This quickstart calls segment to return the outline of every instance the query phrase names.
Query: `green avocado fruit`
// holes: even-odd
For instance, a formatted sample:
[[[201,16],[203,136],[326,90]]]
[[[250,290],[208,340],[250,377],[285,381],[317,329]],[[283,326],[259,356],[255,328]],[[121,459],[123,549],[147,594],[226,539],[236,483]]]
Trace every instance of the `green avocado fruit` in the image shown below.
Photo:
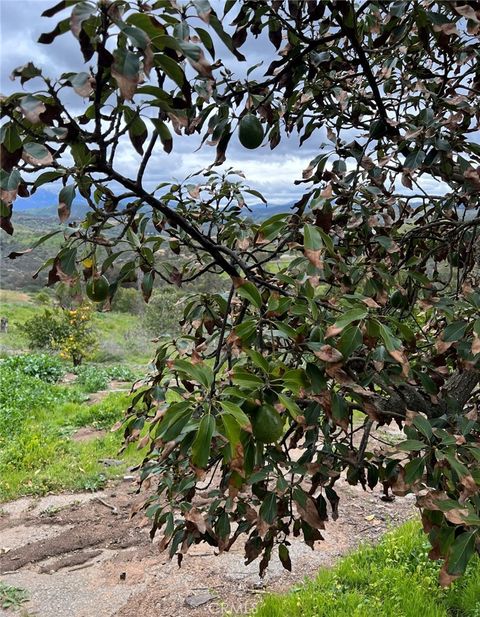
[[[102,276],[95,278],[90,279],[87,283],[86,288],[86,292],[89,299],[95,302],[102,302],[106,300],[109,294],[109,283],[106,277],[102,275]]]
[[[397,309],[403,309],[407,308],[408,304],[408,298],[398,290],[397,290],[391,295],[390,300],[390,302],[391,306]]]
[[[284,420],[282,417],[272,406],[263,404],[252,417],[252,424],[253,434],[256,440],[263,443],[272,443],[277,441],[284,433]]]
[[[239,125],[239,141],[246,149],[257,149],[261,144],[264,137],[264,131],[260,120],[252,114],[248,113],[241,118]]]

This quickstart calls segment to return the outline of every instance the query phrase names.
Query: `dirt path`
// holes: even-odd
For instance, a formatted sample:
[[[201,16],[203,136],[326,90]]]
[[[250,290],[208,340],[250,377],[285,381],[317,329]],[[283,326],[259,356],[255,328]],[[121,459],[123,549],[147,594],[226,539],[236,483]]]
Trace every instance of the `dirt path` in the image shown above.
[[[30,617],[172,617],[222,615],[224,611],[246,612],[260,600],[265,590],[285,590],[308,575],[313,575],[320,566],[333,564],[338,557],[364,541],[377,539],[386,529],[416,514],[412,499],[398,499],[393,502],[382,502],[379,491],[364,493],[361,488],[341,484],[340,520],[326,524],[325,539],[312,551],[300,541],[293,539],[291,549],[293,573],[286,572],[275,558],[264,580],[258,578],[258,563],[244,567],[241,545],[219,556],[215,556],[212,547],[197,546],[186,556],[180,569],[149,540],[149,521],[141,515],[128,519],[133,502],[141,497],[135,495],[135,483],[123,482],[115,487],[100,493],[51,496],[39,499],[24,498],[2,506],[0,520],[0,573],[2,582],[28,590],[30,600],[24,607]]]

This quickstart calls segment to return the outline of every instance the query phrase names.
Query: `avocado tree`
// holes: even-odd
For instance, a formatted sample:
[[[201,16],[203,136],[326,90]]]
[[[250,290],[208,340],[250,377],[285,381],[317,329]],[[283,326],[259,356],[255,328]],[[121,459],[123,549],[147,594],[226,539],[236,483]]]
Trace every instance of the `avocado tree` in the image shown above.
[[[11,77],[31,86],[2,99],[1,227],[11,235],[15,196],[26,196],[48,182],[58,186],[59,231],[65,240],[60,252],[46,263],[49,286],[62,280],[78,295],[84,282],[111,299],[124,280],[138,273],[146,301],[158,279],[178,287],[205,274],[217,273],[230,283],[228,293],[204,293],[191,298],[184,311],[182,336],[159,343],[154,372],[136,394],[125,420],[125,440],[147,448],[140,478],[152,488],[144,505],[164,548],[181,560],[191,544],[204,541],[226,551],[242,536],[247,563],[259,557],[262,573],[276,548],[285,567],[290,568],[289,537],[301,535],[311,547],[321,536],[326,516],[337,517],[340,500],[335,488],[340,476],[367,489],[379,484],[399,497],[413,491],[432,545],[431,558],[444,558],[440,582],[447,584],[463,572],[471,556],[480,550],[480,424],[477,413],[480,347],[479,291],[480,147],[478,140],[480,73],[480,3],[476,1],[225,1],[218,14],[207,0],[97,1],[62,0],[43,15],[60,19],[38,42],[47,46],[60,36],[75,36],[85,63],[84,71],[47,76],[31,62],[14,70]],[[286,139],[318,144],[318,152],[297,181],[305,190],[290,211],[252,222],[246,202],[263,198],[224,164],[232,134],[247,148],[275,148]],[[181,183],[164,183],[146,190],[149,164],[162,150],[165,162],[178,141],[195,134],[212,150],[211,167]],[[406,438],[396,447],[379,449],[372,428],[393,422],[403,429]],[[270,46],[268,64],[257,68],[241,50],[244,44]],[[79,195],[90,207],[83,222],[69,223],[71,203]],[[135,169],[122,167],[121,152],[128,147],[139,157]],[[74,114],[73,95],[89,100],[85,112]]]

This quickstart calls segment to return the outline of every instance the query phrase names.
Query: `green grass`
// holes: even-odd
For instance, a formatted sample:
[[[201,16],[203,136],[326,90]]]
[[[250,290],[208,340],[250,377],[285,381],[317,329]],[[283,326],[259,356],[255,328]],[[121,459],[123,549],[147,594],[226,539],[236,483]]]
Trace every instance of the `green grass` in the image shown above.
[[[270,595],[250,614],[256,617],[480,617],[480,558],[476,557],[469,566],[465,575],[447,589],[439,588],[437,580],[440,564],[429,560],[427,555],[429,548],[428,541],[416,522],[410,522],[397,530],[386,535],[376,547],[366,546],[344,558],[332,569],[322,569],[315,580],[307,582],[296,590],[285,595]]]
[[[15,610],[20,608],[22,604],[28,600],[28,595],[26,591],[20,588],[10,586],[0,581],[0,607],[4,609],[13,609]]]
[[[85,400],[87,396],[74,387],[65,387],[46,383],[35,377],[26,375],[4,366],[0,371],[0,501],[7,501],[23,495],[38,495],[66,490],[97,490],[103,487],[108,479],[123,475],[128,467],[139,462],[141,455],[133,446],[129,447],[122,456],[122,465],[106,468],[99,460],[110,458],[117,458],[122,442],[121,430],[112,434],[110,427],[121,418],[128,405],[129,395],[121,392],[111,393],[100,402],[90,406]],[[107,431],[88,441],[76,441],[71,438],[77,429],[86,426]]]

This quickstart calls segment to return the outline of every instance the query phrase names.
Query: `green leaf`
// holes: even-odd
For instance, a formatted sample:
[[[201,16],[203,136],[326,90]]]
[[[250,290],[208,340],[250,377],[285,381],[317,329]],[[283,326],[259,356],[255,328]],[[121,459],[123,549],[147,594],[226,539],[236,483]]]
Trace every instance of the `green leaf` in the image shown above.
[[[240,436],[241,430],[239,425],[235,418],[231,414],[227,413],[223,413],[218,416],[221,421],[224,430],[222,434],[226,437],[229,443],[230,449],[230,453],[231,457],[235,457],[235,449],[236,445],[240,442]]]
[[[277,332],[281,333],[285,337],[294,340],[298,338],[298,334],[296,330],[286,323],[279,321],[275,321],[275,325]],[[274,334],[278,335],[274,330]]]
[[[263,380],[258,376],[244,369],[240,368],[235,368],[232,378],[233,383],[241,386],[254,388],[259,386],[263,386],[264,384]]]
[[[203,468],[207,466],[210,455],[211,442],[216,426],[215,418],[211,414],[203,416],[201,420],[198,431],[192,446],[192,462],[196,467]]]
[[[278,393],[278,398],[281,404],[287,409],[294,420],[299,416],[303,414],[296,402],[284,394],[282,393]]]
[[[208,365],[193,364],[186,360],[178,359],[174,361],[174,368],[184,373],[202,385],[206,388],[209,388],[213,382],[213,371]]]
[[[432,436],[432,428],[430,422],[425,417],[421,415],[417,415],[413,420],[413,424],[429,441]]]
[[[0,142],[6,149],[9,153],[13,153],[22,147],[22,141],[15,126],[10,122],[3,125],[0,129]]]
[[[291,571],[292,567],[289,551],[286,545],[284,544],[280,544],[278,549],[279,557],[280,560],[283,566],[286,570]]]
[[[190,401],[182,401],[170,405],[158,426],[156,437],[160,437],[165,441],[170,441],[176,438],[181,432],[191,417]]]
[[[355,308],[349,311],[348,311],[337,320],[334,325],[338,328],[344,328],[352,322],[359,321],[365,318],[368,314],[368,310],[363,308]]]
[[[407,169],[414,170],[421,166],[425,158],[425,153],[420,150],[411,153],[407,156],[404,162],[403,167]]]
[[[234,45],[232,39],[229,34],[225,32],[221,22],[213,11],[211,12],[209,22],[211,26],[218,36],[226,46],[235,56],[238,60],[242,61],[246,60],[245,56],[238,51]]]
[[[59,263],[63,272],[68,275],[73,276],[76,272],[77,247],[70,247],[62,250],[58,255]]]
[[[474,530],[470,532],[464,532],[457,536],[450,550],[447,560],[447,572],[452,575],[460,575],[464,573],[468,563],[475,551],[475,539],[476,531]]]
[[[166,123],[158,119],[150,118],[151,122],[153,123],[162,143],[165,152],[170,153],[172,149],[173,145],[173,141],[171,133]]]
[[[182,69],[178,63],[174,60],[168,56],[164,54],[156,54],[154,62],[156,66],[160,67],[164,71],[168,77],[174,81],[181,89],[185,83],[185,75]]]
[[[308,250],[318,250],[322,249],[324,245],[320,231],[317,227],[309,224],[305,224],[304,229],[304,248]]]
[[[71,206],[76,194],[75,191],[75,185],[71,184],[63,187],[59,194],[58,201],[59,199],[58,214],[59,218],[62,223],[66,221],[69,218],[71,210]]]
[[[15,169],[9,174],[2,169],[1,174],[0,186],[2,190],[9,191],[16,191],[21,183],[22,182],[22,178],[18,170]]]
[[[129,127],[129,136],[133,146],[138,153],[142,155],[143,153],[143,145],[148,136],[147,128],[144,122],[140,117],[138,113],[125,106],[124,109],[125,120]]]
[[[353,325],[346,328],[342,333],[339,339],[337,340],[336,347],[341,353],[344,358],[347,358],[356,350],[363,344],[363,335],[361,330],[358,325]]]
[[[406,440],[398,444],[397,448],[403,451],[409,451],[413,452],[420,451],[426,448],[427,446],[425,443],[420,441],[411,439],[412,440]]]
[[[147,34],[153,46],[157,49],[157,38],[165,34],[165,27],[150,14],[142,13],[130,13],[126,19],[126,22],[135,26],[142,31]]]
[[[468,324],[464,320],[460,320],[449,324],[445,329],[443,333],[442,338],[445,342],[455,342],[461,339],[465,333]]]
[[[417,480],[421,478],[424,470],[425,463],[423,458],[415,458],[407,463],[405,466],[405,482],[408,484],[413,484]]]
[[[270,525],[274,523],[277,515],[276,493],[268,493],[261,505],[259,514],[261,519],[266,523]]]
[[[267,359],[261,354],[257,351],[252,349],[247,349],[246,352],[256,367],[261,369],[263,372],[268,373],[269,369],[269,363]]]
[[[194,28],[204,46],[209,52],[213,59],[215,59],[215,50],[214,46],[213,41],[209,33],[205,30],[199,27]]]
[[[148,302],[151,296],[153,288],[154,280],[154,274],[151,272],[146,272],[143,277],[141,285],[141,289],[144,300]]]
[[[335,423],[345,430],[347,431],[350,417],[350,413],[348,404],[344,397],[334,392],[332,395],[332,415]]]
[[[237,423],[241,428],[249,428],[251,423],[249,418],[241,408],[236,404],[229,401],[220,401],[220,405],[224,411],[233,417]]]
[[[262,303],[262,299],[260,293],[253,283],[249,282],[245,282],[237,288],[237,294],[241,297],[246,299],[257,308],[261,309]]]
[[[379,330],[379,334],[383,341],[388,352],[393,351],[400,349],[402,345],[401,341],[395,337],[389,327],[379,322],[377,322]]]
[[[121,29],[128,38],[132,45],[144,51],[147,47],[149,43],[149,38],[145,32],[139,28],[132,26],[122,26]]]

